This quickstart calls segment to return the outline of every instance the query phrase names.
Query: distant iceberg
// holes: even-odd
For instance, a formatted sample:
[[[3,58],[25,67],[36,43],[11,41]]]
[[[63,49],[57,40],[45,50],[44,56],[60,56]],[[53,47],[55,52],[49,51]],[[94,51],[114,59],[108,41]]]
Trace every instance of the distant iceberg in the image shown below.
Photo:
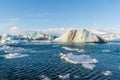
[[[102,38],[90,32],[85,29],[81,29],[83,30],[71,30],[67,32],[58,38],[57,38],[53,41],[58,42],[66,43],[65,42],[79,43],[85,42],[88,43],[86,42],[91,43],[89,42],[93,43],[91,42],[96,43],[102,43],[106,41]]]
[[[22,37],[10,35],[6,33],[4,33],[1,37],[0,43],[5,44],[23,44],[29,42],[29,40],[21,38]]]
[[[40,32],[35,31],[37,32],[29,32],[28,34],[20,36],[23,38],[33,40],[53,40],[54,36],[53,36],[49,34],[45,34]]]
[[[89,31],[91,31],[91,32],[101,37],[107,41],[116,41],[114,42],[119,41],[120,41],[120,34],[116,33],[112,33],[112,31],[110,32],[111,31],[106,31],[98,29],[93,29]]]

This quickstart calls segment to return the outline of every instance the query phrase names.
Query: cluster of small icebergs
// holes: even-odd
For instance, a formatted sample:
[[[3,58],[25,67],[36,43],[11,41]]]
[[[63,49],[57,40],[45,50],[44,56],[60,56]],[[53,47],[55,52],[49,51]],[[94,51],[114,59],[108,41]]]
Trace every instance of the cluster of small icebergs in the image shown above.
[[[23,54],[22,52],[26,50],[24,48],[12,47],[5,45],[4,44],[1,48],[1,50],[5,52],[6,53],[0,56],[3,57],[7,59],[19,58],[28,56],[28,54]]]
[[[15,53],[8,53],[10,54],[0,55],[3,57],[7,59],[17,58],[24,57],[28,56],[28,54]]]
[[[66,61],[67,62],[74,64],[81,64],[84,68],[92,70],[95,68],[95,63],[99,62],[95,59],[93,58],[92,58],[88,55],[83,54],[79,55],[76,55],[71,52],[66,54],[60,53],[60,58]],[[68,51],[73,51],[82,52],[86,52],[82,49],[80,50],[76,48],[74,48],[64,47],[66,46],[62,47],[64,49]],[[67,75],[59,75],[59,78],[64,79],[62,80],[67,79],[69,78],[69,74],[65,74]],[[110,71],[103,71],[102,74],[106,76],[112,75],[112,72]],[[107,49],[103,49],[105,50],[102,50],[102,52],[111,52],[111,51]],[[79,77],[78,75],[77,77]],[[120,66],[119,67],[120,69]]]
[[[80,64],[85,68],[93,70],[95,66],[95,63],[99,62],[95,59],[93,59],[88,55],[73,55],[73,53],[68,53],[66,54],[60,53],[60,58],[63,59],[68,62],[74,64]]]

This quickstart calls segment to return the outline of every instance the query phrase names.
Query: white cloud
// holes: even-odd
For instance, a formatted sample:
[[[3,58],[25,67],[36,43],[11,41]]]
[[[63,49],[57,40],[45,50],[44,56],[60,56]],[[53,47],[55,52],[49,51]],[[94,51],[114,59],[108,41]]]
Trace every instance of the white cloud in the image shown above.
[[[13,35],[20,35],[24,33],[23,31],[16,26],[12,26],[6,33]]]
[[[69,30],[70,30],[74,28],[51,28],[47,29],[41,29],[40,31],[44,33],[53,34],[60,35],[64,33]]]
[[[92,28],[88,29],[88,30],[94,33],[103,34],[107,33],[111,33],[120,34],[120,29],[116,28],[103,28],[105,29],[99,28]]]

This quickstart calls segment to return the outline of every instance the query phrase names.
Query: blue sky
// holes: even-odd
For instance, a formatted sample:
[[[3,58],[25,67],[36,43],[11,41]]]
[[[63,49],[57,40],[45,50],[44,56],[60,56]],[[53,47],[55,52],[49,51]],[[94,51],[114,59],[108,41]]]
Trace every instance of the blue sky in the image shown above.
[[[37,29],[58,28],[63,28],[61,27],[67,28],[71,27],[80,28],[90,28],[95,26],[93,25],[95,25],[100,28],[120,28],[120,0],[0,0],[0,30],[5,30],[13,26],[17,26],[22,29],[28,30]]]

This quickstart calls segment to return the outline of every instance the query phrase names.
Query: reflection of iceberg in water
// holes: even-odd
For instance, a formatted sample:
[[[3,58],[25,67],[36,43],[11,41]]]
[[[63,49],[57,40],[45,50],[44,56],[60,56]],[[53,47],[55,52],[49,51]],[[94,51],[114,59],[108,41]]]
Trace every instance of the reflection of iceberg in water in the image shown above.
[[[60,53],[61,59],[63,59],[68,62],[70,63],[77,64],[82,64],[83,67],[88,69],[92,69],[96,66],[93,64],[99,62],[95,59],[93,59],[88,55],[74,55],[71,53],[66,54]]]
[[[4,55],[1,56],[7,59],[17,58],[24,57],[28,56],[28,54],[15,53],[12,53]]]

